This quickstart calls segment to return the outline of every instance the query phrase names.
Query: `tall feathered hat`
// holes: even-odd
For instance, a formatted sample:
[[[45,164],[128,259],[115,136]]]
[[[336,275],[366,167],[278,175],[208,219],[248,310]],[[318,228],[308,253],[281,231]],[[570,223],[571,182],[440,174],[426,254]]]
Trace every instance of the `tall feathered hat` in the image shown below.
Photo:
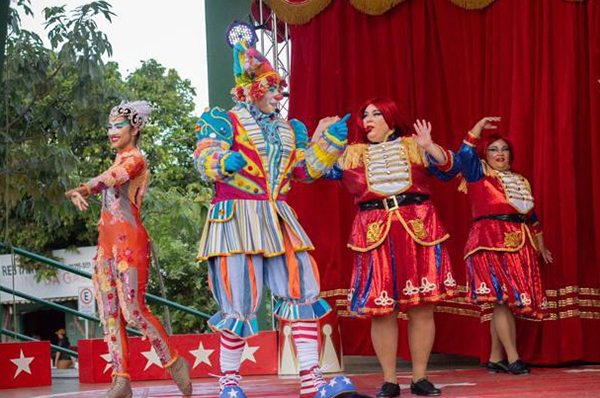
[[[150,104],[146,101],[136,101],[126,102],[122,101],[119,105],[112,108],[109,117],[126,117],[129,121],[132,127],[138,128],[138,130],[142,130],[144,126],[147,122],[153,110]]]
[[[233,54],[234,60],[233,67],[234,77],[236,85],[232,90],[232,95],[236,101],[248,102],[260,100],[271,86],[287,87],[287,84],[275,70],[267,59],[255,48],[249,47],[245,41],[240,41],[235,44],[233,48]]]

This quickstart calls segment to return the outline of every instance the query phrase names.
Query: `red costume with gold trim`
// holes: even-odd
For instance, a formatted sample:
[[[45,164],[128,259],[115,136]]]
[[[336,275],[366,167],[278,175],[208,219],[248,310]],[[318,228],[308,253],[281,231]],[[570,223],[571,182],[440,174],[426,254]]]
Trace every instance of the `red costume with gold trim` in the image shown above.
[[[534,200],[529,182],[522,175],[509,171],[496,171],[480,158],[475,151],[477,139],[469,134],[460,149],[458,157],[465,180],[474,220],[465,248],[465,258],[467,270],[467,285],[469,292],[468,297],[474,303],[494,302],[508,304],[513,312],[541,319],[548,304],[542,287],[535,236],[542,233],[534,208]]]
[[[413,138],[404,137],[378,144],[355,144],[348,147],[340,163],[343,173],[339,175],[343,184],[354,197],[360,209],[367,205],[385,200],[385,208],[361,209],[355,217],[348,245],[355,252],[352,284],[349,295],[349,311],[358,316],[383,315],[391,313],[400,306],[405,307],[422,304],[433,304],[452,294],[456,284],[452,274],[448,251],[443,243],[449,236],[428,197],[430,193],[429,180],[432,175],[443,180],[449,180],[458,173],[452,152],[445,151],[446,164],[435,164],[416,143]],[[418,203],[412,203],[416,196]]]

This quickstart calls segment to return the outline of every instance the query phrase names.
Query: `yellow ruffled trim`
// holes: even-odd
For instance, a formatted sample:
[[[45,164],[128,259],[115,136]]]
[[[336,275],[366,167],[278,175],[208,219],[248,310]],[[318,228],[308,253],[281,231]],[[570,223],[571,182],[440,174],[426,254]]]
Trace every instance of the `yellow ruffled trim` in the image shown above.
[[[339,147],[343,148],[346,145],[347,141],[348,140],[340,140],[335,136],[331,134],[330,134],[328,130],[325,130],[325,131],[323,134],[326,138]]]

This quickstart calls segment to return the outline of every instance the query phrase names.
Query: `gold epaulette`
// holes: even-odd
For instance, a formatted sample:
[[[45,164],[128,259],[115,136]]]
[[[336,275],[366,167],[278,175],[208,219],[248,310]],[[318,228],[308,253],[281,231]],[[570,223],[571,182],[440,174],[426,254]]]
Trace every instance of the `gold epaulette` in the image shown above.
[[[410,162],[413,164],[422,165],[427,167],[428,163],[425,155],[425,151],[417,144],[413,137],[403,137],[402,140],[407,150]]]
[[[347,170],[361,166],[363,163],[363,156],[368,146],[367,144],[350,144],[346,149],[339,162],[339,163],[343,170]]]

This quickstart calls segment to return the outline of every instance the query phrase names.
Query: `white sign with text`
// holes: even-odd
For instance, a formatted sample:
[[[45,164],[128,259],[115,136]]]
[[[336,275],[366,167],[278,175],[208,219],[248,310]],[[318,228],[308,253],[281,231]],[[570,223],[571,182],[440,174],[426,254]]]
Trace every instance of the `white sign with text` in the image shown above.
[[[5,287],[12,288],[14,274],[14,290],[44,299],[55,298],[70,298],[77,299],[79,296],[80,288],[88,288],[92,290],[92,280],[66,271],[58,270],[57,277],[47,280],[37,281],[35,272],[28,272],[18,266],[18,255],[15,259],[17,263],[16,267],[12,267],[11,255],[0,255],[0,284]],[[92,260],[96,253],[96,246],[92,247],[83,247],[73,250],[57,250],[53,251],[53,255],[63,263],[89,273],[93,273],[92,266]],[[0,302],[5,303],[12,302],[13,296],[10,294],[2,292],[0,295]],[[22,301],[22,298],[15,296],[16,301]]]

